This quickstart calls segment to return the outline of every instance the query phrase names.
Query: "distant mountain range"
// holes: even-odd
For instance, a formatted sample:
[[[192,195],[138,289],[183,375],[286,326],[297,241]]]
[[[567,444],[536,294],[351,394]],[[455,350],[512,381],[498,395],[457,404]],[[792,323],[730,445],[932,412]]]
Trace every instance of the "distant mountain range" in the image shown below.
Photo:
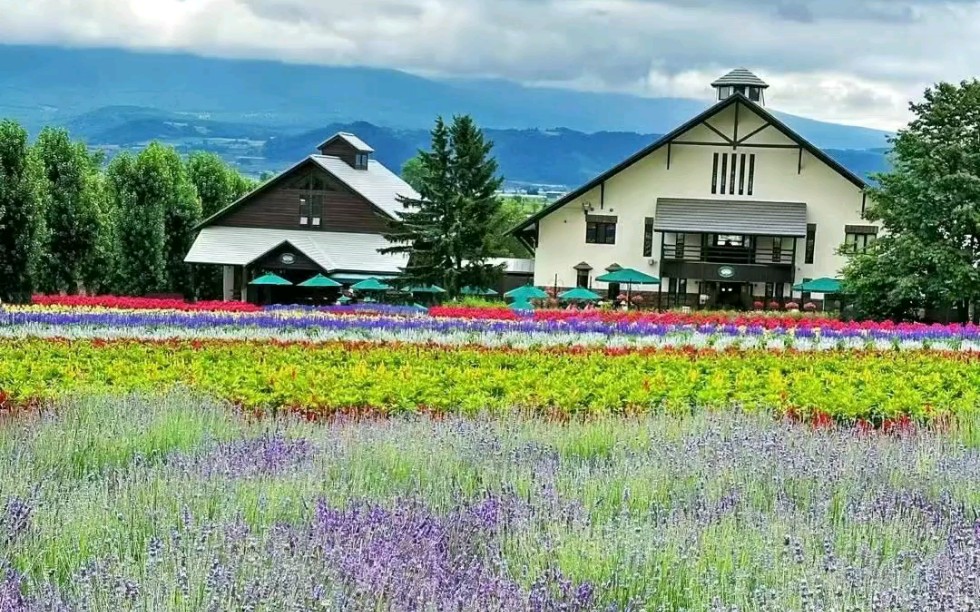
[[[138,147],[156,138],[185,150],[200,149],[215,150],[250,174],[279,170],[311,152],[324,136],[342,129],[356,132],[376,148],[379,160],[395,169],[429,141],[427,132],[436,115],[472,114],[494,141],[504,175],[512,182],[575,186],[584,182],[704,109],[711,100],[663,99],[529,87],[502,80],[436,80],[391,70],[298,65],[264,61],[212,59],[180,54],[138,53],[109,49],[68,49],[33,46],[0,46],[0,115],[18,119],[34,133],[44,125],[63,125],[91,144],[112,150]],[[886,133],[779,114],[788,124],[857,173],[864,174],[885,169]]]

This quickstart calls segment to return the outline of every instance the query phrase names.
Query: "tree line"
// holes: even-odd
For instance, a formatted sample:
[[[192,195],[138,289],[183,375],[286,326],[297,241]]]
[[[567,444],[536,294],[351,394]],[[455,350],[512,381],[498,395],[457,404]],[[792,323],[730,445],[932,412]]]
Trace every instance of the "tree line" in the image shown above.
[[[215,154],[200,152],[183,159],[173,147],[153,142],[137,153],[122,152],[106,164],[104,153],[87,149],[84,143],[72,139],[66,129],[44,128],[32,143],[26,130],[13,120],[0,121],[0,301],[27,303],[33,293],[112,293],[122,295],[180,294],[188,298],[220,298],[220,269],[194,268],[182,261],[194,239],[196,225],[254,188],[256,183],[236,171]]]

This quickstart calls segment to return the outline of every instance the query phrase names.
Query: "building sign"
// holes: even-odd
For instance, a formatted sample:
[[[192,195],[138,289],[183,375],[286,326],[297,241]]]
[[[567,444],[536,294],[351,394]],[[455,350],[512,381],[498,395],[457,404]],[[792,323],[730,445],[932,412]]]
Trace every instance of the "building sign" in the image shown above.
[[[283,253],[280,257],[281,262],[286,265],[290,265],[294,263],[296,259],[294,254],[290,253]]]
[[[735,276],[735,271],[733,267],[727,266],[721,266],[718,270],[718,275],[722,278],[729,279]]]

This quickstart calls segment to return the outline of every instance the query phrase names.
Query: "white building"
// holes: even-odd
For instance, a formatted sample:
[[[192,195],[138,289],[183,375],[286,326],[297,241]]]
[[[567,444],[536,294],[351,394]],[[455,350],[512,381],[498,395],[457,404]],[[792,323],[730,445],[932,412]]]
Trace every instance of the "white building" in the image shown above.
[[[514,232],[535,250],[535,285],[563,287],[586,286],[616,294],[621,289],[593,281],[611,267],[633,268],[663,279],[658,295],[663,306],[694,305],[749,307],[753,301],[789,300],[793,283],[824,277],[838,277],[846,260],[837,251],[844,244],[859,250],[875,237],[879,229],[864,219],[866,183],[781,122],[763,107],[767,84],[747,70],[739,68],[713,83],[718,101],[711,108],[527,220]]]

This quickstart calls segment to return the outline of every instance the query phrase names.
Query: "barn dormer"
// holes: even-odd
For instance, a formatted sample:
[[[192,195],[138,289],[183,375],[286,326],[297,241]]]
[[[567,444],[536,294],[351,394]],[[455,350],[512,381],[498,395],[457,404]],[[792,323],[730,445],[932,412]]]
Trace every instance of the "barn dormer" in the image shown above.
[[[724,100],[737,93],[742,94],[750,100],[761,105],[765,105],[764,91],[770,86],[750,71],[744,68],[739,68],[732,71],[710,84],[717,92],[717,101]]]
[[[338,157],[354,168],[361,170],[367,170],[374,149],[362,140],[353,134],[345,132],[340,132],[323,142],[318,148],[319,155]]]

